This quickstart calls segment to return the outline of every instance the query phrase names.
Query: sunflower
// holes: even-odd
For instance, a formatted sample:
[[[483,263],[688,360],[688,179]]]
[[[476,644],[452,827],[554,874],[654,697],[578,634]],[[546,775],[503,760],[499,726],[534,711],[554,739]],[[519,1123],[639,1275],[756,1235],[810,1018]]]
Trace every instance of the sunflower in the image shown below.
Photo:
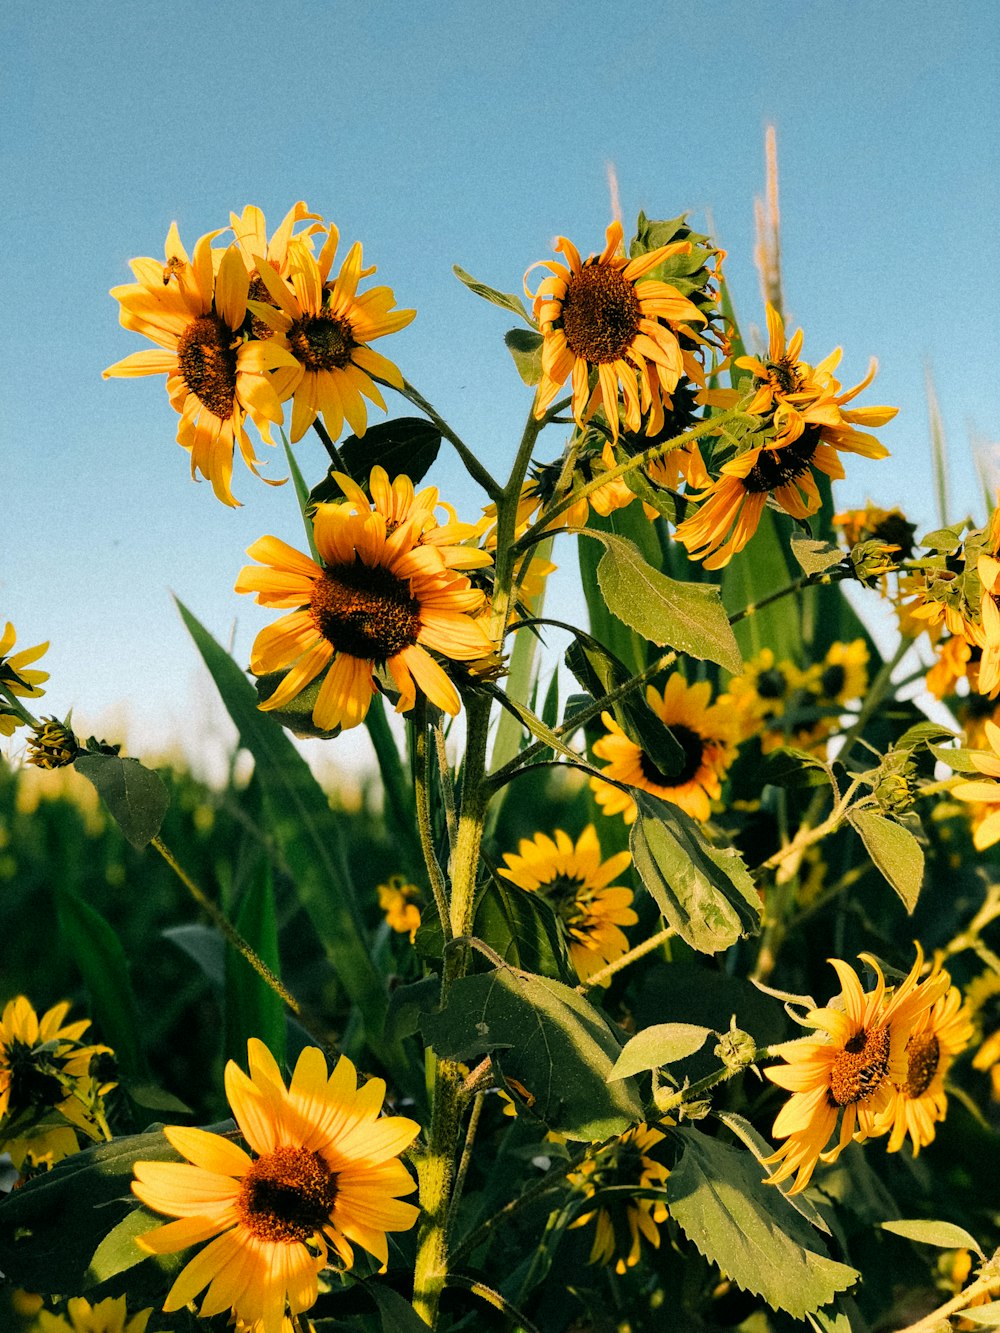
[[[544,415],[568,377],[572,377],[572,412],[581,429],[596,409],[601,406],[615,441],[619,433],[619,385],[622,390],[626,428],[639,433],[644,415],[648,414],[647,434],[659,431],[674,391],[683,375],[700,383],[704,375],[696,356],[679,342],[678,331],[685,333],[687,342],[698,340],[690,325],[706,323],[706,316],[671,284],[645,277],[669,256],[690,251],[690,242],[682,241],[653,249],[630,260],[622,252],[622,223],[615,221],[607,228],[605,250],[582,261],[577,248],[565,237],[558,237],[555,248],[568,262],[540,261],[525,273],[525,287],[543,335],[542,374],[533,411],[537,419]],[[528,275],[538,266],[550,270],[533,294],[527,286]],[[589,375],[596,371],[596,383],[591,391]]]
[[[35,1328],[38,1333],[144,1333],[152,1311],[151,1307],[129,1318],[125,1296],[107,1298],[93,1305],[84,1297],[74,1297],[67,1301],[65,1314],[57,1314],[45,1311],[39,1312]]]
[[[260,208],[247,204],[240,215],[230,212],[230,228],[249,272],[248,300],[270,303],[269,293],[257,269],[257,257],[262,257],[277,274],[288,282],[292,264],[297,261],[299,248],[303,246],[312,251],[312,236],[323,227],[320,215],[311,213],[303,200],[293,205],[268,241],[265,215]],[[250,330],[254,338],[265,340],[273,337],[273,329],[250,312]],[[309,222],[308,226],[297,232],[295,228],[299,222]]]
[[[988,780],[961,782],[950,790],[953,797],[977,807],[973,812],[973,842],[976,849],[982,851],[1000,841],[1000,726],[988,718],[983,725],[989,747],[988,751],[974,751],[970,756],[973,765]]]
[[[828,650],[818,672],[815,693],[825,705],[842,704],[863,697],[867,689],[869,652],[863,638],[849,642],[835,641]]]
[[[29,668],[29,664],[39,659],[48,650],[48,642],[12,654],[16,641],[15,630],[11,622],[7,622],[0,640],[0,735],[10,736],[18,726],[24,725],[24,720],[16,710],[2,706],[3,694],[31,698],[40,697],[45,693],[39,686],[49,678],[49,673]]]
[[[239,250],[233,245],[221,253],[210,246],[215,232],[200,237],[190,261],[173,226],[167,244],[167,267],[158,266],[152,259],[133,260],[131,266],[139,281],[111,289],[119,304],[122,325],[151,339],[161,350],[134,353],[103,371],[104,377],[131,377],[166,373],[169,399],[181,417],[176,440],[190,453],[192,477],[198,472],[210,481],[217,498],[230,507],[237,504],[230,487],[234,449],[237,443],[245,463],[257,475],[258,460],[244,425],[248,414],[267,443],[271,443],[270,424],[282,422],[281,400],[266,373],[293,360],[275,341],[246,341],[242,335],[250,279]]]
[[[814,369],[797,358],[801,345],[801,329],[785,347],[782,320],[769,305],[770,351],[768,359],[742,358],[736,363],[754,372],[754,393],[747,410],[762,417],[763,427],[771,436],[764,445],[752,446],[722,466],[717,480],[699,492],[690,491],[690,498],[702,502],[697,512],[677,526],[676,535],[693,559],[702,560],[707,568],[721,568],[744,547],[756,531],[769,495],[788,514],[800,520],[819,510],[821,502],[814,469],[836,480],[845,475],[839,454],[846,451],[872,458],[884,458],[889,452],[872,434],[854,428],[859,425],[880,426],[893,419],[898,409],[881,406],[843,410],[872,381],[877,369],[874,359],[864,380],[845,392],[832,374],[842,355],[839,348]],[[742,400],[738,390],[715,390],[701,396],[715,406],[732,407]]]
[[[665,776],[638,745],[627,736],[609,712],[602,713],[602,719],[609,732],[593,744],[593,755],[609,762],[602,772],[622,783],[645,790],[684,809],[691,817],[705,822],[710,816],[710,801],[721,796],[721,782],[734,758],[740,723],[738,712],[723,698],[710,705],[711,687],[709,681],[688,685],[679,673],[673,673],[666,681],[662,694],[653,686],[647,687],[646,698],[650,708],[666,725],[684,752],[685,762],[679,774]],[[634,822],[637,812],[633,797],[596,777],[589,780],[596,800],[606,815],[622,813],[628,825]]]
[[[298,441],[320,413],[333,439],[340,437],[345,418],[356,436],[363,436],[368,425],[364,396],[385,411],[385,403],[372,375],[401,390],[404,382],[398,367],[368,346],[370,341],[406,327],[416,315],[415,310],[391,310],[396,298],[390,288],[381,285],[358,295],[358,282],[376,270],[363,268],[362,247],[357,241],[349,250],[334,281],[329,280],[339,241],[338,229],[330,223],[318,258],[304,245],[298,245],[290,270],[291,288],[277,274],[262,254],[253,254],[253,262],[267,292],[265,301],[249,300],[251,313],[276,335],[268,342],[286,354],[273,379],[282,402],[292,397],[291,441]]]
[[[869,501],[863,508],[846,510],[834,515],[831,522],[840,530],[846,544],[851,547],[872,540],[879,541],[897,549],[900,560],[907,560],[913,557],[916,525],[907,520],[904,513],[899,508],[883,509]]]
[[[453,660],[475,661],[491,654],[493,643],[473,616],[484,604],[484,594],[453,570],[449,548],[421,541],[429,511],[417,507],[395,528],[380,509],[352,512],[351,504],[320,504],[314,516],[314,539],[322,564],[272,536],[262,537],[246,553],[263,564],[242,569],[235,591],[256,593],[260,605],[297,608],[258,634],[251,653],[251,670],[258,675],[287,670],[284,679],[260,707],[268,711],[286,706],[329,666],[313,708],[313,721],[319,729],[351,728],[365,719],[375,687],[373,672],[376,665],[387,667],[400,694],[397,712],[413,708],[418,686],[432,703],[454,716],[461,702],[454,685],[427,649]]]
[[[421,910],[418,904],[422,896],[420,888],[406,880],[405,876],[396,874],[390,877],[387,883],[378,885],[376,889],[379,907],[385,917],[386,924],[395,932],[408,934],[412,943],[421,922]]]
[[[76,1138],[54,1133],[69,1125],[94,1140],[110,1138],[102,1100],[115,1083],[95,1076],[92,1071],[99,1067],[100,1057],[112,1055],[108,1046],[83,1044],[80,1039],[91,1023],[86,1019],[65,1023],[70,1002],[57,1003],[39,1018],[26,996],[20,995],[6,1003],[0,1021],[0,1146],[11,1152],[17,1166],[29,1156],[41,1163],[76,1150]]]
[[[262,1333],[280,1333],[287,1309],[293,1316],[310,1308],[317,1300],[317,1278],[333,1249],[345,1269],[355,1262],[352,1244],[359,1244],[385,1266],[388,1260],[386,1232],[409,1230],[419,1210],[398,1198],[416,1188],[398,1156],[413,1140],[420,1126],[404,1117],[379,1117],[386,1085],[377,1077],[358,1089],[354,1064],[342,1056],[329,1076],[323,1052],[311,1046],[300,1053],[288,1088],[272,1055],[258,1039],[248,1041],[249,1077],[231,1060],[225,1070],[226,1092],[236,1123],[252,1155],[228,1138],[195,1128],[165,1127],[168,1142],[187,1160],[184,1164],[136,1161],[133,1191],[147,1207],[177,1219],[137,1238],[140,1247],[153,1254],[168,1254],[208,1241],[179,1274],[164,1302],[165,1312],[180,1310],[208,1286],[200,1311],[203,1319],[227,1310]]]
[[[966,679],[974,691],[978,677],[979,663],[983,654],[962,635],[949,635],[934,646],[936,660],[925,676],[927,689],[939,700],[953,694],[959,680]]]
[[[629,851],[620,852],[602,863],[600,846],[594,826],[588,824],[575,844],[563,830],[556,830],[553,838],[541,833],[519,842],[518,854],[506,853],[500,874],[524,890],[537,893],[552,907],[580,981],[585,982],[606,964],[626,953],[630,944],[620,927],[636,924],[638,917],[631,907],[633,895],[630,889],[611,883],[632,862]]]
[[[907,1071],[905,1082],[895,1085],[890,1135],[887,1147],[889,1152],[898,1151],[909,1133],[914,1156],[935,1137],[935,1123],[946,1118],[947,1102],[944,1080],[954,1059],[971,1041],[974,1029],[969,1010],[963,1006],[961,992],[953,985],[945,994],[940,996],[931,1007],[922,1011],[914,1023],[906,1047]]]
[[[595,1223],[595,1233],[588,1262],[607,1264],[616,1259],[615,1270],[620,1276],[639,1262],[643,1238],[656,1249],[660,1244],[659,1225],[666,1221],[668,1214],[666,1202],[662,1198],[626,1197],[624,1202],[616,1199],[578,1217],[572,1224],[571,1229]],[[630,1185],[638,1190],[663,1189],[670,1170],[647,1154],[666,1137],[658,1130],[641,1122],[618,1139],[600,1148],[568,1176],[569,1182],[588,1197],[594,1197],[601,1189]]]
[[[731,707],[738,721],[738,734],[740,741],[760,733],[764,752],[790,742],[791,737],[801,730],[795,722],[796,713],[817,682],[818,673],[814,668],[804,672],[788,659],[777,659],[771,648],[765,648],[744,665],[744,672],[730,680],[726,693],[718,701]]]
[[[765,1163],[778,1165],[767,1181],[776,1184],[796,1175],[790,1194],[805,1189],[819,1160],[833,1162],[852,1139],[859,1141],[887,1132],[892,1124],[894,1087],[908,1083],[907,1041],[922,1013],[936,1002],[950,982],[947,974],[935,968],[923,983],[917,983],[924,959],[918,944],[915,964],[903,982],[888,993],[882,971],[871,955],[860,955],[873,969],[877,979],[874,991],[864,992],[854,969],[841,959],[829,959],[841,982],[840,1003],[807,1012],[802,1023],[821,1032],[817,1039],[798,1039],[776,1049],[787,1063],[764,1070],[769,1079],[792,1094],[776,1118],[772,1134],[786,1141]],[[840,1120],[835,1146],[826,1151]]]

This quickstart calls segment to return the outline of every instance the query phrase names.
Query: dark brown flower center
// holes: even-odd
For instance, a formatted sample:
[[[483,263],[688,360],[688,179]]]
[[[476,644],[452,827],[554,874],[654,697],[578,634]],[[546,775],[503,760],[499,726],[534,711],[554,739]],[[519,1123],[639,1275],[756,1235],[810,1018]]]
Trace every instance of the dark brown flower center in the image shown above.
[[[909,1098],[916,1099],[922,1096],[930,1086],[937,1072],[940,1058],[940,1049],[937,1037],[932,1033],[913,1035],[908,1041],[906,1050],[908,1063],[906,1082],[902,1090]]]
[[[767,493],[788,484],[810,470],[810,464],[819,443],[819,432],[814,428],[807,428],[799,438],[778,448],[762,448],[757,460],[745,478],[744,486],[748,493]]]
[[[825,668],[820,678],[821,691],[824,697],[833,699],[837,698],[845,686],[847,678],[845,668],[839,664],[833,664]]]
[[[538,891],[551,907],[556,915],[567,927],[574,926],[579,928],[586,915],[581,899],[585,886],[584,881],[578,876],[557,874],[551,880],[541,884]]]
[[[236,392],[237,354],[233,332],[217,316],[209,314],[198,317],[190,323],[179,339],[177,353],[179,370],[188,388],[210,412],[224,421],[232,416]]]
[[[863,1029],[847,1041],[842,1052],[833,1062],[830,1078],[830,1094],[834,1103],[840,1106],[847,1106],[863,1101],[875,1093],[884,1081],[888,1071],[890,1048],[890,1034],[887,1025],[870,1029]]]
[[[787,679],[784,673],[777,668],[769,668],[760,672],[757,678],[756,687],[757,693],[761,699],[780,700],[784,698],[788,687]]]
[[[342,369],[350,363],[352,350],[359,345],[353,335],[352,327],[348,321],[327,312],[316,315],[306,315],[292,324],[286,335],[293,354],[307,370],[316,371]]]
[[[274,1242],[304,1242],[328,1221],[337,1195],[337,1178],[320,1155],[301,1148],[281,1147],[257,1159],[244,1176],[236,1206],[242,1223],[259,1240]]]
[[[570,275],[562,305],[563,330],[568,346],[574,354],[592,365],[611,363],[624,355],[638,332],[642,310],[633,286],[618,269],[599,263],[587,263],[580,272]]]
[[[665,775],[643,750],[640,755],[640,765],[644,778],[651,783],[667,788],[679,787],[691,781],[697,774],[705,760],[706,742],[704,737],[689,727],[678,723],[670,723],[669,730],[684,752],[684,761],[681,769],[677,774]]]
[[[767,379],[755,381],[759,385],[766,382],[778,393],[786,395],[795,392],[802,387],[803,379],[795,363],[784,357],[776,361],[766,361]]]
[[[319,631],[337,650],[360,659],[382,662],[415,643],[420,629],[420,603],[411,593],[408,580],[401,579],[381,566],[370,567],[359,560],[352,564],[331,567],[315,582],[311,602],[311,613]]]

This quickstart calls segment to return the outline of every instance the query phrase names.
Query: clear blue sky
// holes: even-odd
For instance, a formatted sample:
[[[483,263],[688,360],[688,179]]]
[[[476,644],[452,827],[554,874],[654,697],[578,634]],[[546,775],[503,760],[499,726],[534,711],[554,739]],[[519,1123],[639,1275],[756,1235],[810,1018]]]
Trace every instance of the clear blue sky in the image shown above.
[[[266,488],[237,465],[233,485],[246,507],[230,512],[190,478],[161,379],[101,381],[101,369],[147,343],[120,328],[108,288],[127,279],[130,256],[160,253],[172,218],[188,243],[252,201],[275,223],[297,198],[337,223],[346,244],[357,238],[416,322],[380,346],[501,473],[530,404],[500,339],[511,321],[468,294],[450,273],[452,262],[507,291],[562,232],[586,253],[601,246],[609,214],[605,164],[615,162],[627,225],[640,207],[661,218],[689,210],[700,227],[710,211],[743,323],[763,322],[752,252],[754,195],[762,192],[764,126],[774,121],[779,137],[786,301],[813,361],[841,343],[845,381],[855,382],[875,353],[882,371],[866,401],[899,404],[900,415],[883,433],[894,457],[882,464],[850,460],[839,501],[902,503],[921,526],[935,526],[922,372],[932,362],[951,448],[954,516],[982,507],[968,455],[969,434],[1000,441],[997,220],[1000,208],[997,6],[989,0],[835,5],[717,0],[636,7],[605,3],[410,4],[177,0],[177,4],[48,2],[2,7],[3,320],[0,326],[5,405],[0,432],[5,498],[0,536],[0,620],[13,619],[23,646],[50,637],[50,691],[40,706],[93,728],[119,700],[129,700],[131,753],[141,754],[174,736],[196,751],[210,718],[195,655],[168,597],[171,589],[195,611],[245,662],[254,632],[271,617],[231,591],[247,545],[266,531],[299,542],[301,529],[291,490]],[[444,453],[432,477],[473,518],[481,500]],[[325,467],[322,449],[308,437],[297,452],[311,480]],[[540,452],[552,457],[562,445],[555,434]]]

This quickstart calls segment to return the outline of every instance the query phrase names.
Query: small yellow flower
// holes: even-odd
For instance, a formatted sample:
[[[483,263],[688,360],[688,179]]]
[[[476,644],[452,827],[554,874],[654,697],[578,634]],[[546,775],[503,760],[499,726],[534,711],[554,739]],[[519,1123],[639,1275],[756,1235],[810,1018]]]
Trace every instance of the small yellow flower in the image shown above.
[[[94,1305],[84,1298],[76,1297],[68,1300],[65,1315],[41,1311],[37,1317],[36,1333],[144,1333],[152,1311],[152,1307],[140,1312],[129,1318],[127,1312],[126,1297],[108,1297]]]
[[[409,882],[401,875],[392,875],[387,883],[377,886],[377,891],[379,906],[385,916],[386,922],[393,931],[400,933],[408,933],[412,943],[421,922],[421,910],[417,903],[422,895],[419,887]]]
[[[0,638],[0,735],[10,736],[16,728],[25,724],[20,714],[4,703],[3,694],[5,690],[10,695],[29,698],[39,697],[45,693],[39,686],[50,677],[47,672],[29,668],[30,664],[38,660],[48,649],[48,642],[15,653],[11,652],[16,642],[16,634],[12,622],[6,622],[4,631]]]
[[[668,1218],[667,1204],[663,1198],[626,1197],[624,1202],[607,1203],[576,1218],[571,1229],[595,1223],[595,1231],[589,1262],[605,1264],[615,1261],[615,1272],[621,1275],[639,1262],[643,1239],[655,1248],[660,1246],[659,1226]],[[670,1170],[647,1154],[666,1138],[662,1132],[643,1123],[636,1126],[618,1139],[599,1148],[568,1176],[569,1183],[589,1197],[608,1187],[629,1185],[642,1190],[664,1188]]]
[[[931,1007],[922,1011],[915,1021],[906,1045],[907,1073],[905,1082],[895,1085],[890,1136],[887,1146],[889,1152],[897,1151],[910,1135],[914,1156],[935,1137],[935,1124],[944,1119],[947,1111],[947,1098],[944,1081],[955,1058],[969,1043],[973,1034],[973,1025],[968,1007],[963,1006],[961,992],[953,985],[945,994],[940,996]]]

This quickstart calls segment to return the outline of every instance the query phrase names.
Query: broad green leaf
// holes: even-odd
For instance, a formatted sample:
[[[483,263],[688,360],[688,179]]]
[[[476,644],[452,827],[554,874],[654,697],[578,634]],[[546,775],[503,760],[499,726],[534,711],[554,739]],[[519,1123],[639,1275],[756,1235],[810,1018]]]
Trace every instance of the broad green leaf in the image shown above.
[[[706,841],[696,821],[675,806],[636,789],[631,790],[639,810],[629,838],[635,868],[669,925],[693,948],[701,952],[716,953],[729,947],[739,938],[755,933],[760,925],[761,903],[754,882],[737,850],[715,848]]]
[[[394,1043],[385,1043],[382,1032],[386,1001],[382,979],[371,960],[346,861],[339,819],[306,763],[277,723],[257,708],[255,691],[238,666],[180,602],[179,610],[206,663],[240,735],[241,744],[250,751],[267,802],[270,829],[292,875],[299,900],[309,916],[336,975],[363,1018],[366,1041],[398,1080],[408,1085],[413,1079],[403,1051]]]
[[[902,1219],[881,1223],[882,1229],[889,1231],[918,1243],[931,1245],[947,1249],[968,1249],[985,1259],[983,1252],[978,1243],[966,1230],[954,1224],[944,1221],[915,1219],[911,1220]]]
[[[807,1313],[807,1323],[818,1333],[852,1333],[852,1324],[848,1314],[835,1306],[830,1310],[823,1309]]]
[[[398,1040],[415,1035],[419,1028],[420,1015],[438,1004],[441,984],[439,976],[431,975],[412,983],[395,987],[390,993],[385,1026],[386,1034],[390,1039]]]
[[[792,553],[804,572],[811,576],[823,573],[841,564],[844,558],[844,552],[837,546],[825,541],[796,534],[792,536],[790,544]]]
[[[929,550],[951,553],[956,552],[962,544],[965,522],[941,528],[929,533],[919,539],[918,545]]]
[[[308,497],[307,510],[313,510],[318,503],[343,500],[343,493],[331,474],[336,470],[345,470],[367,493],[371,471],[377,465],[383,467],[391,480],[400,475],[405,475],[416,484],[425,476],[438,455],[442,437],[439,429],[423,417],[402,417],[368,427],[363,437],[352,435],[341,441],[337,447],[345,465],[344,469],[331,465],[325,478],[313,488]]]
[[[913,725],[894,741],[893,748],[897,750],[912,749],[923,744],[930,746],[956,738],[956,733],[950,729],[932,721],[925,721]]]
[[[458,265],[453,265],[453,271],[460,281],[470,289],[474,294],[491,303],[521,316],[532,329],[536,327],[519,296],[502,292],[478,281]]]
[[[672,1131],[684,1144],[683,1154],[666,1182],[671,1216],[703,1255],[740,1286],[763,1297],[770,1305],[800,1319],[830,1302],[836,1294],[851,1287],[860,1276],[854,1269],[836,1262],[812,1247],[822,1245],[817,1236],[777,1189],[762,1182],[760,1166],[750,1154],[729,1147],[694,1130],[680,1129]]]
[[[533,387],[539,383],[542,377],[541,352],[544,340],[542,335],[532,330],[516,328],[508,331],[503,340],[511,354],[519,374],[526,385]]]
[[[507,1079],[514,1079],[526,1090],[531,1109],[550,1129],[578,1141],[596,1141],[622,1134],[642,1118],[643,1110],[637,1087],[629,1078],[608,1084],[607,1079],[621,1048],[604,1015],[571,988],[551,980],[506,968],[461,978],[451,985],[444,1010],[424,1016],[420,1024],[425,1038],[440,1056],[467,1062],[490,1053]]]
[[[1000,1327],[1000,1301],[994,1301],[981,1306],[967,1307],[961,1311],[961,1318],[977,1327],[992,1328]]]
[[[914,910],[923,882],[925,863],[924,852],[914,835],[901,825],[879,813],[868,809],[852,811],[849,815],[849,820],[860,836],[873,863],[898,894],[910,914]]]
[[[377,1306],[380,1314],[382,1333],[426,1333],[429,1327],[404,1298],[391,1288],[375,1281],[362,1283],[364,1289]]]
[[[232,948],[225,950],[225,1055],[241,1063],[245,1061],[248,1037],[256,1037],[263,1041],[280,1064],[284,1064],[286,1029],[284,1003],[258,974],[246,959]],[[251,880],[233,924],[247,943],[276,976],[280,976],[277,925],[270,866],[263,860],[258,872]]]
[[[716,662],[735,675],[742,670],[743,660],[715,585],[680,582],[669,578],[647,563],[633,543],[619,536],[587,528],[576,530],[598,539],[607,547],[597,569],[598,584],[612,613],[651,643],[671,647],[700,659]]]
[[[0,1269],[8,1280],[34,1292],[69,1294],[80,1293],[100,1278],[89,1274],[92,1257],[102,1242],[136,1206],[130,1188],[135,1160],[172,1161],[181,1160],[160,1131],[120,1138],[62,1159],[51,1171],[30,1180],[0,1202]]]
[[[973,756],[980,752],[965,748],[951,748],[930,743],[928,747],[935,757],[954,771],[960,773],[977,775],[983,777],[982,771],[976,766]]]
[[[73,763],[74,768],[92,783],[129,843],[138,850],[144,848],[158,833],[169,803],[169,794],[159,775],[132,758],[90,753],[80,755]]]
[[[773,1154],[774,1145],[766,1140],[745,1118],[734,1112],[720,1110],[714,1112],[715,1116],[738,1138],[745,1144],[757,1161],[763,1165],[766,1159]],[[794,1182],[787,1178],[774,1187],[779,1189],[792,1207],[811,1225],[826,1234],[831,1234],[830,1228],[806,1193],[790,1194]]]
[[[64,887],[58,886],[56,896],[59,928],[68,956],[74,960],[90,993],[94,1014],[105,1040],[113,1049],[125,1077],[141,1077],[149,1074],[139,1033],[138,1005],[129,979],[129,965],[125,951],[114,929],[94,908]]]
[[[489,682],[485,682],[484,687],[508,713],[521,722],[530,735],[549,746],[554,752],[571,761],[578,766],[589,767],[579,754],[566,745],[562,739],[524,704],[506,694],[503,690]]]
[[[648,646],[641,636],[612,613],[598,584],[598,569],[605,552],[603,547],[596,542],[581,541],[577,543],[577,553],[583,590],[587,606],[589,629],[593,636],[610,650],[633,673],[640,671],[647,665]],[[604,517],[591,513],[588,522],[588,530],[603,532],[617,531],[626,523],[633,505]],[[647,530],[652,526],[646,522]]]
[[[760,768],[761,785],[768,784],[785,788],[806,788],[819,787],[829,784],[831,779],[828,766],[815,755],[790,747],[781,747],[765,756]]]
[[[529,892],[498,875],[487,883],[477,903],[473,931],[474,935],[488,943],[509,965],[566,982],[573,978],[563,940],[552,909],[538,893]]]
[[[713,1031],[709,1028],[683,1023],[666,1023],[644,1029],[630,1038],[623,1049],[609,1075],[609,1079],[620,1079],[648,1070],[655,1069],[685,1058],[700,1049]]]

